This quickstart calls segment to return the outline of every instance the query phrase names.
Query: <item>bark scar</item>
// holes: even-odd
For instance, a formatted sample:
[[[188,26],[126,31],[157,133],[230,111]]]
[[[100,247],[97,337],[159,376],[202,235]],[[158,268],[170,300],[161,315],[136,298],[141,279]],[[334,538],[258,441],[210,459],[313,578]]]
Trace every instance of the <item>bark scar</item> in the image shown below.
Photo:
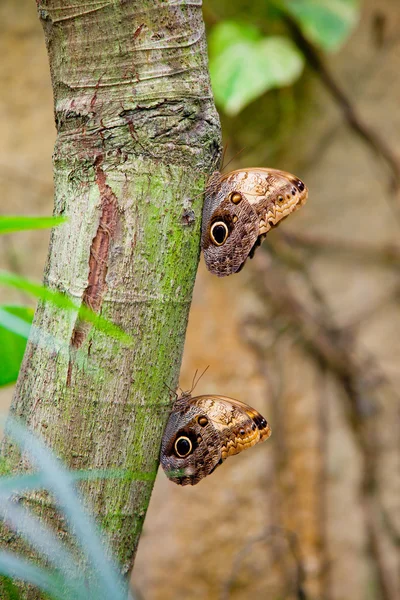
[[[98,228],[95,237],[93,238],[90,250],[88,284],[84,292],[82,300],[83,304],[95,312],[99,312],[107,286],[106,283],[110,245],[111,241],[115,235],[118,215],[118,204],[116,196],[110,187],[106,182],[106,175],[101,166],[102,161],[102,157],[98,157],[95,163],[96,183],[100,192],[101,212]],[[71,339],[71,345],[75,348],[79,348],[82,344],[86,336],[90,326],[78,319],[73,331]]]
[[[138,26],[133,35],[133,40],[137,40],[136,39],[140,34],[142,30],[145,25],[145,23],[141,23],[141,24],[142,25]]]

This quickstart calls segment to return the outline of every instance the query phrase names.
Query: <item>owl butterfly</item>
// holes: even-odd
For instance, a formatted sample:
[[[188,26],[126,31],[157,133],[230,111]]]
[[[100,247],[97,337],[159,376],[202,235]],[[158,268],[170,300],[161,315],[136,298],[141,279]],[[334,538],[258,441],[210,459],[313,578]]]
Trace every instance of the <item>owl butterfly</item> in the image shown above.
[[[252,258],[256,249],[260,244],[269,230],[277,225],[290,214],[306,203],[308,192],[307,188],[301,180],[287,172],[268,168],[255,168],[232,171],[224,176],[217,172],[212,175],[207,188],[203,212],[201,244],[207,268],[213,273],[221,277],[241,271],[248,256]]]
[[[191,396],[191,392],[185,392],[175,402],[162,439],[161,464],[169,479],[180,485],[194,485],[211,473],[227,458],[243,451],[268,438],[271,434],[271,430],[266,420],[256,410],[241,402],[224,396],[213,395]]]

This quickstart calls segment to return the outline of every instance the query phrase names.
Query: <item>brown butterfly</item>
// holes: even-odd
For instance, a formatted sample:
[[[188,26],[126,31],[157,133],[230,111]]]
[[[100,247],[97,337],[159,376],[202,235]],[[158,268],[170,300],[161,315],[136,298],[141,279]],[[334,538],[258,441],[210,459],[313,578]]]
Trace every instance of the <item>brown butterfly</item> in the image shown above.
[[[260,244],[269,230],[277,225],[290,214],[305,204],[308,194],[308,189],[302,181],[288,172],[265,168],[238,169],[222,176],[219,172],[213,174],[207,187],[203,212],[201,244],[207,268],[213,273],[221,277],[240,271],[248,257],[252,258],[256,249]]]
[[[271,430],[266,420],[258,411],[242,402],[227,397],[215,395],[204,395],[191,398],[191,392],[184,392],[175,402],[162,439],[161,456],[161,464],[169,479],[180,485],[194,485],[211,473],[227,458],[243,451],[268,438],[271,434]]]

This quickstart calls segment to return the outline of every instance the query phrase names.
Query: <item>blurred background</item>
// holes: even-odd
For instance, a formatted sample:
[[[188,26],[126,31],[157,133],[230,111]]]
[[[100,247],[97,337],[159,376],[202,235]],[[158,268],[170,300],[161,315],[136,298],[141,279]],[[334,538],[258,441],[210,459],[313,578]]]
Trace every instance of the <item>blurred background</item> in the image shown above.
[[[237,398],[256,407],[270,421],[274,435],[267,442],[226,462],[217,472],[192,489],[175,486],[160,471],[144,526],[133,575],[133,585],[139,600],[205,599],[216,600],[259,598],[273,600],[395,600],[400,598],[400,407],[399,396],[400,372],[400,239],[400,5],[398,0],[252,0],[204,0],[213,88],[221,116],[228,169],[267,166],[288,170],[305,181],[309,189],[309,203],[272,233],[241,273],[221,280],[209,274],[201,261],[195,288],[180,384],[189,389],[195,370],[211,366],[196,388],[196,394],[217,393]],[[33,0],[0,0],[0,182],[0,214],[50,215],[52,211],[52,152],[55,136],[50,79],[43,36]],[[48,232],[26,232],[0,237],[0,267],[40,281],[47,250]],[[27,304],[30,300],[21,293],[1,287],[1,303]],[[0,387],[0,409],[6,411],[12,396],[12,385]]]

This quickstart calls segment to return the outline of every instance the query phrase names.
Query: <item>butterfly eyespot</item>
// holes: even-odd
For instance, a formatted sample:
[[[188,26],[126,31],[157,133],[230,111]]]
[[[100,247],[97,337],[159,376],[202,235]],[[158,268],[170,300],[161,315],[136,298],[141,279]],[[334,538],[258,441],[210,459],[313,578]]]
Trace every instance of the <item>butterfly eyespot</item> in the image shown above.
[[[233,192],[230,197],[231,201],[235,204],[239,204],[240,203],[242,199],[242,195],[241,194],[237,192]]]
[[[292,195],[294,196],[297,192],[296,188],[293,187],[291,191]]]
[[[189,438],[185,436],[180,436],[175,442],[174,447],[176,455],[180,458],[183,458],[189,455],[192,451],[193,447],[192,443]]]
[[[279,195],[278,198],[278,202],[282,202],[284,201],[284,197],[281,195]]]
[[[290,198],[290,194],[288,192],[286,195],[287,200],[291,199]]]
[[[212,225],[210,233],[212,242],[217,246],[220,246],[224,244],[229,234],[228,226],[222,221],[217,221]]]
[[[200,416],[198,419],[198,421],[199,425],[203,427],[207,425],[208,423],[208,418],[205,416]]]
[[[243,436],[245,435],[245,430],[243,429],[240,430],[240,435]]]

